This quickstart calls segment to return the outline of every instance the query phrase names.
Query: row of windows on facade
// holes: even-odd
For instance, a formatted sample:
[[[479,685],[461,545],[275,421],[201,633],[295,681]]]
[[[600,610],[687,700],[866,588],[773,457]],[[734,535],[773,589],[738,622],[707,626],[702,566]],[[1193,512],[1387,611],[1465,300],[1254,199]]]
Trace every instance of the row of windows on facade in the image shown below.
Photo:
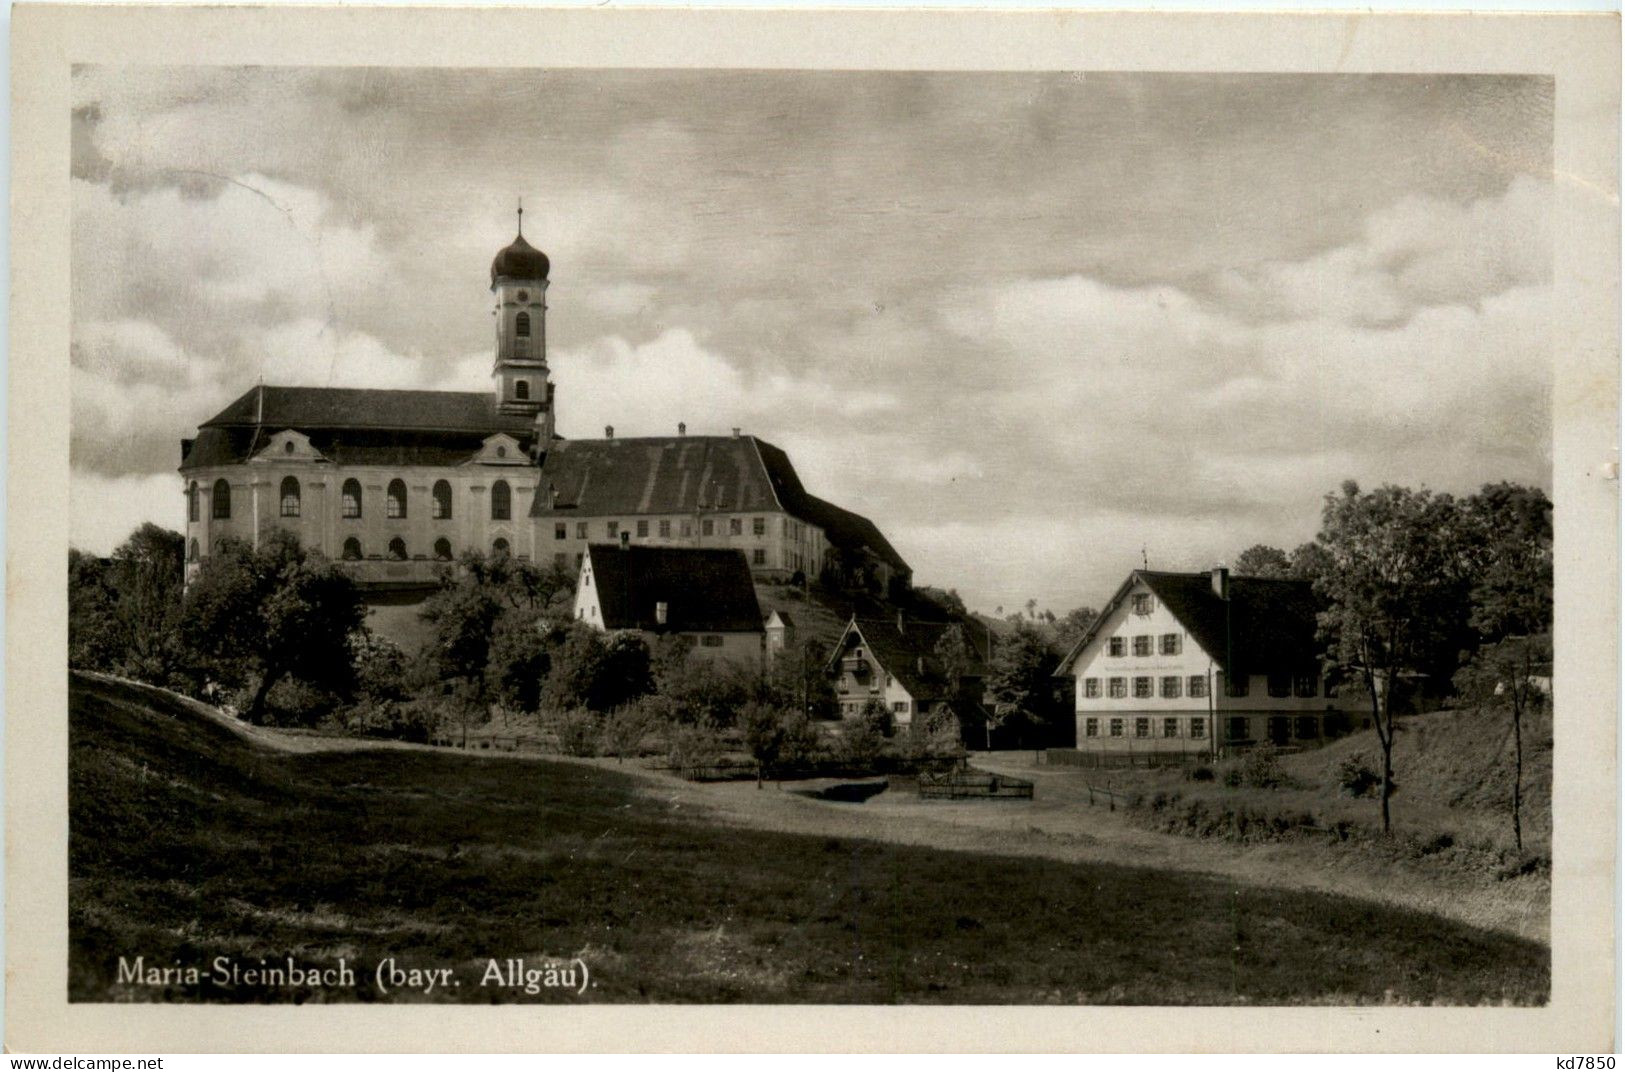
[[[341,556],[344,560],[357,561],[367,557],[359,538],[349,537],[343,542]],[[405,540],[397,536],[388,542],[386,558],[404,562],[410,557]],[[435,540],[433,547],[433,558],[442,561],[450,561],[453,556],[452,544],[445,537]],[[492,555],[503,555],[511,553],[510,542],[503,538],[497,538],[492,545]],[[195,537],[190,540],[188,548],[188,561],[197,562],[200,558],[199,540]],[[221,540],[215,543],[217,552],[225,541]],[[556,556],[558,564],[563,565],[563,556]],[[581,555],[577,555],[577,566],[579,567]]]
[[[867,706],[867,702],[844,702],[839,706],[843,714],[858,714]],[[909,701],[893,701],[891,705],[892,712],[898,714],[909,714]],[[926,704],[922,701],[922,713],[925,713]]]
[[[282,481],[279,491],[280,517],[295,518],[301,516],[301,486],[296,477],[288,476]],[[385,492],[385,516],[390,519],[408,518],[408,491],[404,481],[396,479],[390,482]],[[357,479],[345,480],[341,490],[341,516],[346,519],[363,518],[363,487]],[[492,520],[512,520],[512,491],[506,481],[496,480],[491,487],[490,514]],[[441,479],[431,490],[431,517],[436,520],[449,520],[453,517],[451,484]],[[231,519],[231,491],[229,482],[222,478],[215,481],[211,494],[211,518],[217,520]],[[199,521],[200,489],[194,481],[188,489],[188,521]]]
[[[1149,656],[1153,654],[1153,639],[1157,640],[1157,651],[1163,655],[1179,655],[1182,650],[1182,635],[1177,633],[1168,633],[1156,638],[1149,634],[1136,635],[1132,639],[1134,656]],[[1128,639],[1122,636],[1112,636],[1108,642],[1108,654],[1116,658],[1127,655]]]
[[[1126,718],[1086,718],[1083,735],[1087,738],[1100,738],[1103,721],[1108,736],[1118,738],[1126,736]],[[1317,716],[1296,716],[1290,726],[1293,736],[1301,740],[1316,739],[1323,735],[1321,721]],[[1226,720],[1227,739],[1234,741],[1251,740],[1251,724],[1248,716],[1233,716]],[[1199,716],[1187,718],[1188,732],[1186,736],[1192,739],[1205,739],[1207,732],[1206,718]],[[1161,737],[1175,738],[1180,736],[1181,719],[1177,717],[1161,718]],[[1153,720],[1149,717],[1133,718],[1133,737],[1151,738]],[[1286,716],[1274,716],[1269,719],[1272,739],[1285,738],[1288,727]]]
[[[1193,698],[1208,697],[1208,683],[1205,675],[1191,675],[1187,678],[1169,674],[1154,680],[1151,676],[1132,677],[1134,699],[1152,699],[1154,682],[1162,699],[1179,699],[1183,695]],[[1320,679],[1315,675],[1270,674],[1267,678],[1267,695],[1276,698],[1316,698],[1320,693]],[[1129,697],[1129,677],[1111,677],[1105,679],[1109,698],[1122,699]],[[1229,697],[1241,697],[1249,695],[1249,681],[1247,675],[1238,675],[1235,680],[1225,684],[1224,694]],[[1101,698],[1103,678],[1087,677],[1082,680],[1084,698]],[[1333,690],[1328,686],[1326,696],[1334,696]]]
[[[673,537],[673,523],[671,519],[661,519],[653,523],[660,538]],[[802,534],[801,525],[784,518],[782,535],[799,539]],[[763,517],[751,518],[753,536],[764,537],[767,532],[767,519]],[[647,519],[635,521],[635,535],[645,539],[651,535],[651,522]],[[701,533],[704,537],[716,535],[716,518],[700,519]],[[605,521],[606,535],[612,540],[618,539],[622,531],[618,520]],[[743,517],[728,518],[729,535],[743,535]],[[576,521],[575,526],[575,538],[581,540],[589,539],[589,521]],[[680,519],[677,531],[681,537],[692,537],[694,523],[688,519]],[[555,540],[569,539],[569,522],[555,522]],[[630,536],[634,530],[626,530]]]

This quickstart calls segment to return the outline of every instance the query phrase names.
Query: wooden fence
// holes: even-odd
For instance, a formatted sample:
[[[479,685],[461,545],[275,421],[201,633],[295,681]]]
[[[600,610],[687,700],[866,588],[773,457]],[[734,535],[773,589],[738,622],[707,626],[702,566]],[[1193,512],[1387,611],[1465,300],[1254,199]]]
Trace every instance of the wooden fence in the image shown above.
[[[1047,749],[1042,754],[1042,762],[1047,765],[1076,767],[1090,769],[1143,769],[1194,766],[1213,762],[1208,753],[1163,752],[1152,751],[1132,752],[1083,751],[1070,749]]]
[[[919,797],[927,799],[1032,799],[1034,795],[1034,783],[1026,780],[982,771],[975,768],[964,768],[937,774],[921,773],[918,779]]]

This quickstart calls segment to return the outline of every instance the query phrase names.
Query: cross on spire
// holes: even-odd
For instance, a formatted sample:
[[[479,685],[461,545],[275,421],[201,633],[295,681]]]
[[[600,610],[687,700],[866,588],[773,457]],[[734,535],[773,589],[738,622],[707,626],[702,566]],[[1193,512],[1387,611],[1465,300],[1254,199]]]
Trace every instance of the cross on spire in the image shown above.
[[[521,197],[518,201],[517,217],[518,215],[518,233],[521,238],[522,236],[522,220],[523,214],[522,199]]]

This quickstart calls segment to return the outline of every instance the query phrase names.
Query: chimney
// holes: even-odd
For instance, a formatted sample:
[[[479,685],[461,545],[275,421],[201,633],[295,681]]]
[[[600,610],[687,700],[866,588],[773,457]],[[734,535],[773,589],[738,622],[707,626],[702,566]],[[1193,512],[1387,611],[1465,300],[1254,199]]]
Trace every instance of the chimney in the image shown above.
[[[662,626],[666,624],[668,619],[668,604],[664,601],[658,601],[655,606],[655,613],[656,623]]]
[[[624,529],[619,532],[620,544],[621,549],[625,550],[629,548],[631,532]]]
[[[1223,566],[1216,566],[1211,571],[1211,583],[1213,594],[1222,600],[1229,600],[1229,570]]]
[[[916,673],[923,677],[925,673],[925,657],[923,655],[917,656],[916,663]]]
[[[548,506],[549,510],[556,509],[557,499],[557,490],[555,485],[550,482],[548,488]]]
[[[905,628],[904,613],[902,609],[899,609],[897,613],[897,628],[900,634],[905,633],[906,632]]]
[[[736,439],[741,438],[741,429],[738,427],[732,427],[732,437]]]
[[[686,423],[680,421],[677,426],[678,430],[678,434],[680,437],[686,435]]]
[[[614,429],[612,425],[605,425],[605,439],[614,439]]]

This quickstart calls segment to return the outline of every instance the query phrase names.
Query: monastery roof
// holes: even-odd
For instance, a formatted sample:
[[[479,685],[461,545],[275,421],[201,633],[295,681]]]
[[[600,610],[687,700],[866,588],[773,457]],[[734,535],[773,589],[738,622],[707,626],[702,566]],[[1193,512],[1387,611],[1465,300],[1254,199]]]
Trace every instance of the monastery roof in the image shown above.
[[[655,632],[763,632],[763,624],[750,569],[743,552],[735,548],[706,548],[595,544],[587,548],[603,623],[606,629],[637,629]],[[666,603],[666,623],[658,622],[657,603]]]
[[[1309,581],[1230,575],[1228,604],[1213,591],[1211,572],[1185,573],[1139,570],[1133,571],[1107,606],[1061,664],[1060,672],[1065,673],[1078,654],[1096,637],[1109,614],[1140,580],[1210,656],[1222,665],[1226,661],[1227,641],[1236,674],[1257,674],[1303,670],[1317,666],[1322,650],[1317,638],[1317,615],[1320,605]]]
[[[781,509],[822,529],[833,547],[867,548],[896,570],[908,571],[906,563],[869,519],[806,493],[787,455],[778,447],[752,436],[670,436],[556,441],[545,455],[531,517],[625,516],[711,512],[743,513]],[[545,488],[555,492],[551,505]]]

